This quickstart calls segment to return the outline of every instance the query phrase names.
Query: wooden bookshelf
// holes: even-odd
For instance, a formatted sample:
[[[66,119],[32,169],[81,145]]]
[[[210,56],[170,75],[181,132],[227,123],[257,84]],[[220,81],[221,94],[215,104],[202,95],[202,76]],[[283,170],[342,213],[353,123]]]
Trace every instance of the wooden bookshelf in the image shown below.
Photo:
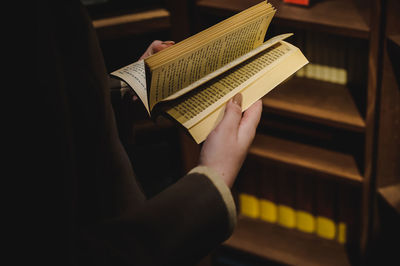
[[[93,23],[94,27],[95,27],[100,39],[113,39],[124,36],[135,34],[141,34],[156,31],[169,29],[171,27],[170,18],[170,12],[163,8],[158,8],[156,9],[143,11],[141,12],[136,12],[128,14],[124,14],[111,17],[101,18],[94,20]]]
[[[386,48],[388,54],[389,60],[392,64],[393,74],[397,80],[398,85],[399,84],[400,78],[400,63],[398,59],[400,56],[400,34],[392,34],[387,36],[387,44],[385,48]]]
[[[190,35],[189,10],[187,1],[183,0],[152,0],[138,3],[134,1],[116,1],[109,1],[91,6],[88,6],[89,14],[93,18],[93,22],[100,40],[114,40],[119,38],[136,36],[136,40],[141,35],[148,35],[152,33],[157,33],[159,37],[152,37],[157,39],[164,38],[159,33],[167,31],[168,35],[167,39],[177,42],[182,40]]]
[[[378,206],[377,210],[374,214],[373,225],[375,229],[374,233],[375,237],[375,245],[377,249],[374,259],[380,262],[383,257],[388,264],[396,265],[400,263],[398,252],[398,246],[394,244],[400,236],[399,224],[400,220],[400,113],[400,65],[399,61],[400,51],[400,20],[397,18],[400,11],[400,2],[396,0],[385,0],[382,7],[384,14],[383,18],[385,27],[383,30],[381,72],[381,80],[379,90],[379,100],[378,111],[379,119],[377,136],[376,167],[376,195],[374,204]]]
[[[389,185],[391,186],[382,187],[378,189],[378,192],[380,195],[386,202],[389,205],[400,215],[400,182],[399,184]]]
[[[345,86],[328,82],[313,80],[305,78],[293,78],[288,81],[281,84],[270,93],[263,98],[263,104],[266,111],[273,112],[327,125],[347,129],[362,133],[365,129],[365,122],[360,113],[347,87]]]
[[[338,179],[344,182],[348,182],[356,185],[360,185],[362,181],[362,176],[355,161],[354,156],[309,145],[269,136],[258,134],[255,139],[250,149],[249,154],[287,164],[293,166],[304,168],[328,175]]]
[[[390,0],[386,2],[386,25],[384,37],[384,41],[382,45],[383,50],[382,67],[382,80],[380,86],[380,102],[379,119],[380,119],[378,136],[377,165],[377,179],[376,181],[378,192],[381,193],[387,188],[400,184],[400,144],[399,140],[400,134],[400,72],[398,58],[400,54],[400,22],[397,17],[400,11],[400,5],[399,1]]]
[[[283,264],[292,265],[351,265],[346,252],[345,246],[339,244],[335,242],[322,239],[312,234],[303,233],[296,230],[291,230],[285,229],[277,225],[268,223],[262,221],[240,216],[234,233],[224,244],[225,246],[252,254],[270,260]]]
[[[271,24],[274,31],[281,32],[291,29],[313,34],[323,33],[334,41],[336,37],[343,38],[346,49],[336,49],[350,59],[341,66],[349,72],[348,84],[342,85],[306,78],[294,77],[279,86],[263,98],[265,120],[273,120],[261,122],[266,128],[260,127],[250,151],[249,159],[259,157],[298,171],[307,171],[318,178],[330,178],[334,182],[355,187],[361,190],[357,208],[360,212],[360,216],[356,222],[357,233],[356,248],[350,251],[341,246],[331,242],[327,244],[319,243],[319,239],[260,221],[256,221],[241,217],[233,236],[225,243],[228,247],[284,264],[299,265],[344,265],[349,264],[348,256],[355,256],[362,265],[368,257],[367,252],[370,236],[372,205],[370,194],[374,191],[377,138],[375,134],[378,119],[377,110],[380,74],[381,38],[384,17],[381,10],[385,5],[386,0],[328,0],[314,1],[308,8],[285,3],[280,0],[269,0],[277,10],[276,14]],[[214,23],[260,2],[260,0],[196,0],[195,5],[197,24],[201,28],[208,27],[207,22]],[[387,124],[384,128],[390,130],[394,122],[397,98],[390,89],[392,96],[384,99],[390,105],[380,117]],[[393,158],[397,156],[395,139],[398,133],[388,133],[382,128],[383,135],[390,138],[380,140],[384,145],[380,149]],[[381,170],[386,174],[397,171],[394,161],[381,159]],[[388,41],[399,45],[398,30],[391,29]],[[280,118],[285,119],[281,123],[295,121],[295,125],[282,125],[276,120]],[[345,136],[342,147],[336,147],[334,142],[341,138]],[[392,200],[387,192],[381,191],[382,196]],[[392,21],[399,21],[395,11]],[[335,140],[331,144],[321,143],[325,141]],[[333,246],[325,249],[321,247],[329,244]],[[364,65],[366,70],[359,71]],[[318,259],[320,253],[323,258]]]
[[[400,47],[400,34],[392,34],[394,35],[389,35],[388,37],[389,41],[390,41],[398,47]]]
[[[368,16],[358,7],[355,1],[346,0],[332,1],[317,1],[309,7],[301,7],[285,3],[279,0],[270,1],[278,11],[274,18],[274,23],[278,23],[285,26],[298,27],[310,30],[314,30],[323,31],[348,36],[367,39],[369,36]],[[219,16],[228,16],[243,10],[261,1],[255,0],[237,1],[221,0],[199,0],[197,5],[202,11]]]

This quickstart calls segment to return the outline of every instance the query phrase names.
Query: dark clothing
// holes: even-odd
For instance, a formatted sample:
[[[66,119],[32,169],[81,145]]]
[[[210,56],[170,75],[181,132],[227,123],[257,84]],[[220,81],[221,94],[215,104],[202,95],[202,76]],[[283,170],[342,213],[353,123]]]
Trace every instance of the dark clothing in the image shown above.
[[[186,265],[202,257],[228,237],[232,229],[229,225],[229,212],[220,191],[207,175],[197,173],[189,174],[167,189],[150,200],[146,199],[135,178],[130,161],[119,139],[113,110],[110,99],[110,89],[109,78],[92,24],[80,1],[49,1],[37,5],[37,84],[44,96],[38,103],[46,112],[44,119],[49,128],[43,129],[44,144],[43,172],[62,182],[62,189],[66,202],[62,210],[66,215],[69,222],[69,238],[70,248],[68,257],[72,265]]]

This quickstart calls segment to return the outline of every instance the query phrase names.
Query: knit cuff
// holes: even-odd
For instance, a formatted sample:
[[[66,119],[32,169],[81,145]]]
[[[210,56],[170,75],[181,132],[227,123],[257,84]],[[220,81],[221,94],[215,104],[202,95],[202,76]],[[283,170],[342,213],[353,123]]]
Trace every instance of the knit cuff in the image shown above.
[[[204,166],[197,166],[191,170],[188,174],[198,173],[207,176],[211,181],[220,193],[222,198],[225,203],[228,212],[229,232],[231,233],[236,225],[237,219],[236,208],[231,191],[228,187],[224,182],[218,173],[211,168]]]

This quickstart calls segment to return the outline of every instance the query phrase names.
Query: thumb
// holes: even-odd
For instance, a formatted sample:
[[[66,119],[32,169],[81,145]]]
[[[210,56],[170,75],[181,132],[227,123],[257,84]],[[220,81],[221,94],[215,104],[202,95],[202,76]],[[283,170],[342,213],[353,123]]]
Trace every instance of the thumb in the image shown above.
[[[259,124],[262,112],[262,101],[258,100],[247,109],[244,113],[242,119],[240,123],[238,134],[238,138],[246,144],[246,145],[252,142],[255,135],[258,124]]]
[[[227,103],[224,116],[220,124],[219,125],[220,128],[224,130],[233,131],[237,132],[239,127],[240,122],[242,117],[242,111],[241,107],[242,101],[242,96],[239,92]]]

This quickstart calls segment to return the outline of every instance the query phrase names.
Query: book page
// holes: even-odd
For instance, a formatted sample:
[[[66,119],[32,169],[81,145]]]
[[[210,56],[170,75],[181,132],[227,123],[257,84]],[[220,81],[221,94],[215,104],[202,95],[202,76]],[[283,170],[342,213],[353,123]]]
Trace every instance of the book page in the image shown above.
[[[127,66],[126,66],[111,73],[111,75],[115,76],[121,79],[129,85],[134,91],[143,103],[145,107],[150,115],[150,111],[149,109],[147,93],[146,78],[144,60],[140,60]]]
[[[265,42],[261,45],[247,53],[232,61],[228,63],[222,67],[192,83],[188,86],[180,90],[166,98],[162,101],[167,101],[175,99],[210,80],[218,76],[237,65],[254,56],[264,50],[268,48],[276,43],[289,37],[293,35],[293,33],[289,33],[285,34],[282,34],[274,37]]]
[[[179,56],[173,61],[158,68],[153,70],[152,74],[150,90],[150,110],[157,103],[208,74],[257,47],[262,44],[268,26],[274,14],[274,13],[260,17],[239,27],[233,31],[214,39],[205,45],[198,48],[192,52]]]
[[[261,98],[286,79],[298,70],[308,63],[308,61],[304,56],[300,50],[294,47],[294,51],[289,53],[282,58],[281,62],[262,75],[239,92],[243,95],[242,108],[242,112],[248,108],[255,102]],[[205,140],[208,135],[218,124],[224,116],[226,101],[215,110],[214,110],[203,119],[188,129],[190,133],[196,142],[200,143]]]
[[[229,70],[213,80],[204,84],[194,91],[184,95],[177,105],[167,111],[167,113],[187,128],[191,127],[217,108],[223,104],[249,84],[278,64],[283,57],[297,48],[284,42],[279,42],[237,66]]]

